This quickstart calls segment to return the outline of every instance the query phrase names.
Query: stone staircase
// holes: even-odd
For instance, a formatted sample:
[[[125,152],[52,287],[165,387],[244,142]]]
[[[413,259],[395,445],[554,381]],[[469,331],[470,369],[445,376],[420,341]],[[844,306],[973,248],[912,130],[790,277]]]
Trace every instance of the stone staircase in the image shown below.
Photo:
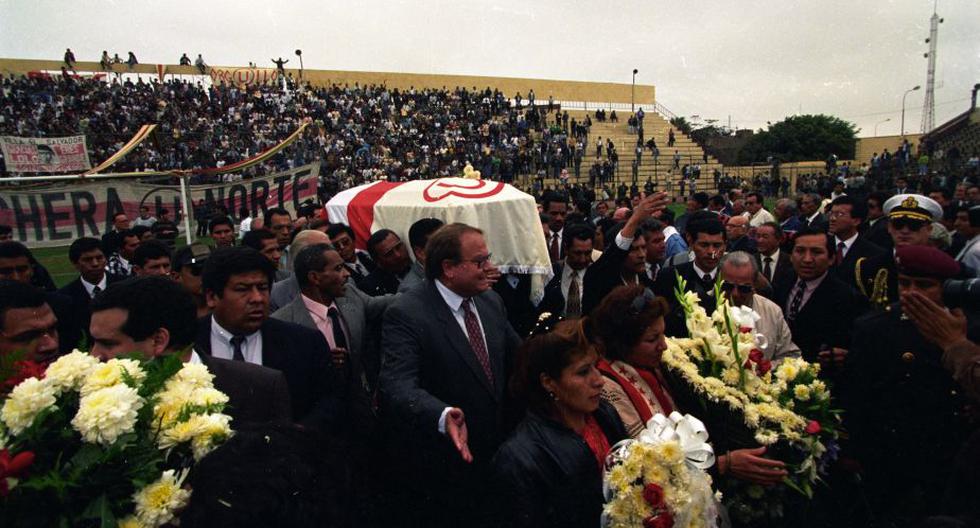
[[[652,136],[656,141],[660,154],[656,161],[648,148],[644,147],[638,172],[637,183],[641,188],[648,179],[656,183],[656,189],[670,192],[673,196],[679,196],[682,171],[674,168],[674,157],[675,151],[681,155],[679,166],[701,164],[701,172],[696,184],[696,190],[711,193],[717,192],[712,172],[717,168],[724,175],[724,167],[712,156],[705,157],[705,151],[688,136],[674,128],[675,145],[668,149],[668,132],[673,126],[661,115],[644,108],[644,143]],[[601,123],[595,120],[593,112],[588,112],[593,121],[585,156],[582,163],[581,176],[582,184],[587,182],[589,168],[595,160],[597,138],[601,137],[604,143],[611,138],[619,155],[618,171],[615,176],[613,188],[623,182],[630,186],[633,182],[632,163],[636,157],[635,150],[637,135],[630,132],[627,123],[630,113],[626,111],[617,111],[618,122],[612,123],[608,119]],[[569,117],[579,122],[585,118],[587,112],[579,110],[569,110]],[[603,160],[608,156],[603,147]],[[689,187],[685,186],[685,194],[689,194]]]

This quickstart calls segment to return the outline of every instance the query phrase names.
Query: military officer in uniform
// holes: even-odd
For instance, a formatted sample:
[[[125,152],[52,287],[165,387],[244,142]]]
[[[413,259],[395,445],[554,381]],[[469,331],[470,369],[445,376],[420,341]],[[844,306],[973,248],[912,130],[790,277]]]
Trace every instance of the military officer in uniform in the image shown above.
[[[902,306],[912,297],[922,296],[943,307],[943,280],[962,277],[962,268],[952,257],[933,247],[903,244],[896,247],[895,262],[898,299],[882,311],[872,313],[856,321],[853,341],[839,393],[845,408],[845,428],[849,430],[855,454],[861,464],[867,497],[876,526],[919,526],[922,518],[943,513],[943,495],[954,465],[953,459],[973,428],[968,422],[964,394],[942,363],[942,350],[923,336],[912,321],[903,314]],[[967,311],[967,337],[976,343],[980,337],[980,321]],[[918,207],[909,202],[901,206],[908,212]]]
[[[932,231],[932,222],[941,220],[943,216],[943,209],[937,202],[925,196],[917,194],[900,194],[888,199],[883,206],[888,222],[887,228],[896,248],[909,245],[920,246],[928,245],[928,241]],[[860,258],[855,264],[855,278],[860,292],[866,296],[874,308],[883,309],[898,300],[894,251],[877,256]]]

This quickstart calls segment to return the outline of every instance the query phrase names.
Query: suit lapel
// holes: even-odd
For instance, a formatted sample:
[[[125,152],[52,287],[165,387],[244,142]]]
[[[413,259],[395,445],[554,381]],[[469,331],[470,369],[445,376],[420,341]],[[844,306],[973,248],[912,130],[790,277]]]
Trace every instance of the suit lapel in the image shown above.
[[[359,310],[350,299],[346,297],[338,297],[335,301],[345,323],[348,336],[350,349],[359,353],[361,345],[361,337],[363,330],[363,309]]]
[[[460,327],[450,309],[433,282],[428,285],[431,299],[430,304],[437,307],[434,314],[441,320],[448,343],[468,366],[479,380],[483,387],[496,397],[496,393],[487,378],[470,344],[466,335]],[[488,354],[491,349],[491,342],[484,329],[484,336],[487,340]],[[482,319],[483,312],[479,313],[485,329],[487,320]],[[489,354],[493,363],[493,354]],[[499,382],[504,383],[506,379]]]

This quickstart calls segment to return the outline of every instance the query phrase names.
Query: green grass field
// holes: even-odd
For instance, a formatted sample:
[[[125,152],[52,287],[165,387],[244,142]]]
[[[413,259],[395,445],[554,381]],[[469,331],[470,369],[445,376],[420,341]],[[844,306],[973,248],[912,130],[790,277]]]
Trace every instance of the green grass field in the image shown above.
[[[59,288],[76,278],[78,274],[68,259],[68,247],[58,247],[54,248],[40,248],[32,249],[32,252],[35,257],[50,273],[55,283]],[[177,247],[180,248],[186,245],[186,240],[181,236],[177,241]],[[210,237],[203,237],[197,241],[203,243],[210,245],[211,241]]]

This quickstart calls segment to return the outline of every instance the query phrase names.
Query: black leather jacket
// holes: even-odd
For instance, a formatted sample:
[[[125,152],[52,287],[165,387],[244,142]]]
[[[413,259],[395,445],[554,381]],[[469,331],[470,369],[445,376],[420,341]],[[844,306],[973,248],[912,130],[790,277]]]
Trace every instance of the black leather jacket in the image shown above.
[[[500,501],[496,509],[500,516],[499,526],[522,527],[574,527],[593,528],[598,525],[603,504],[602,489],[602,476],[595,457],[583,437],[559,423],[529,411],[512,435],[500,448],[492,462],[495,486],[494,493]],[[593,415],[611,446],[628,436],[616,410],[603,400],[599,408]]]

